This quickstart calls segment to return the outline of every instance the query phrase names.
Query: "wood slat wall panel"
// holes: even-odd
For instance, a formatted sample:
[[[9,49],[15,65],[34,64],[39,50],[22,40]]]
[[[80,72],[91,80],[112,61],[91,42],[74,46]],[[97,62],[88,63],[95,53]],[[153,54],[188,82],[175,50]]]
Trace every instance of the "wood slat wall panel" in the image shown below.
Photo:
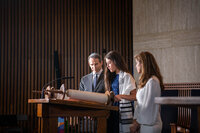
[[[2,5],[4,4],[1,4],[0,7],[0,13],[1,11],[0,16],[0,31],[3,31],[1,32],[0,33],[0,38],[1,36],[0,43],[0,53],[1,51],[0,56],[1,54],[0,58],[0,62],[3,62],[4,61],[3,58],[4,60],[3,55],[3,49],[4,49],[3,45],[4,47],[3,42],[3,36],[4,30],[3,21],[4,15],[3,10],[3,6]],[[3,87],[3,79],[2,81],[3,77],[3,65],[0,65],[0,70],[1,76],[0,74],[1,79],[0,84],[1,82],[1,87]],[[1,99],[0,104],[1,105],[3,105],[3,97],[0,98]],[[3,94],[3,89],[0,90],[1,94]],[[0,108],[0,111],[3,112],[3,108]]]
[[[15,28],[14,33],[14,41],[13,39],[14,43],[14,58],[13,56],[14,60],[14,70],[13,68],[14,72],[12,72],[16,75],[13,78],[14,83],[14,88],[13,86],[14,90],[14,113],[17,112],[18,103],[16,102],[18,101],[17,98],[17,92],[18,92],[16,88],[17,88],[18,84],[17,78],[18,74],[17,76],[18,72],[17,74],[18,68],[18,64],[17,66],[18,62],[16,54],[17,56],[18,54],[18,49],[17,51],[18,47],[18,37],[17,39],[18,32],[18,28],[17,21],[18,23],[17,14],[17,13],[19,9],[15,6],[14,9],[15,9],[14,12],[15,12],[14,15],[14,20],[16,23],[14,23],[14,30]],[[18,4],[16,0],[14,4],[14,5],[17,5]]]
[[[27,123],[22,123],[23,126],[28,128],[33,131],[38,121],[35,121],[36,111],[36,105],[28,104],[27,101],[30,98],[40,98],[40,94],[32,93],[33,90],[41,90],[44,84],[57,78],[56,75],[54,63],[54,52],[58,50],[59,66],[61,76],[74,76],[74,79],[63,81],[67,88],[78,89],[81,77],[90,72],[87,59],[88,55],[93,52],[98,52],[104,57],[106,53],[112,50],[117,50],[122,54],[128,64],[130,70],[132,71],[133,65],[132,26],[132,1],[130,0],[125,1],[121,0],[84,0],[86,1],[78,0],[23,0],[0,0],[0,56],[0,64],[1,79],[0,90],[0,115],[9,114],[24,114],[29,116],[30,123],[27,127]]]
[[[3,88],[7,85],[7,60],[4,59],[4,63],[2,64],[3,66],[3,70],[2,75],[3,73],[3,78],[1,79],[5,79],[3,85],[4,85]],[[5,33],[3,37],[4,41],[3,43],[7,43],[6,39],[7,41],[7,23],[4,25],[3,26],[5,27],[4,32]],[[3,94],[4,96],[3,104],[1,105],[7,105],[5,103],[7,95],[6,96],[6,91],[5,89]],[[7,45],[4,45],[4,49],[3,54],[4,53],[2,57],[6,56],[5,55],[5,52],[4,51],[7,51]],[[4,17],[3,24],[6,22],[7,18],[7,17],[5,14]],[[6,2],[4,3],[5,5],[3,12],[6,12],[5,8],[7,7]],[[3,113],[7,112],[6,111],[6,108],[3,108]]]

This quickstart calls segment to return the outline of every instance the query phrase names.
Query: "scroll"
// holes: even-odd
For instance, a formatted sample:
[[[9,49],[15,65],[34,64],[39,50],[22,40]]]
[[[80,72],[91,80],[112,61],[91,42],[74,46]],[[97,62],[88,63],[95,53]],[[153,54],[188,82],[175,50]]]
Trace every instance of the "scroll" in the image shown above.
[[[67,89],[67,96],[71,98],[76,99],[88,101],[98,102],[101,103],[107,103],[109,100],[109,96],[105,94],[101,93],[89,92],[85,91],[73,90],[69,89],[68,91]]]
[[[71,98],[72,99],[76,99],[80,100],[96,102],[106,104],[111,104],[114,100],[114,93],[112,92],[101,93],[91,92],[76,90],[70,89],[66,90],[64,86],[64,85],[65,84],[61,85],[60,90],[58,90],[53,87],[48,86],[44,91],[45,97],[45,99],[59,99],[66,100]],[[35,92],[37,92],[36,90]]]

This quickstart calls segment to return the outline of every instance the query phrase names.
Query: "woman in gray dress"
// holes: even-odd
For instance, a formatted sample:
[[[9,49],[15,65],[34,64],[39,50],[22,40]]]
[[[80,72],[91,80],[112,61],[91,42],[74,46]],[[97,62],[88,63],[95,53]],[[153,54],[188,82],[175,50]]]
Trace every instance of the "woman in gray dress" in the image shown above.
[[[142,52],[135,56],[136,63],[136,67],[137,71],[140,75],[139,80],[138,90],[136,95],[137,103],[134,114],[134,120],[132,125],[130,129],[132,133],[138,133],[136,132],[145,133],[161,133],[162,127],[162,122],[160,114],[160,106],[154,103],[154,98],[157,97],[161,96],[161,91],[163,88],[163,81],[161,73],[159,68],[154,57],[151,53],[147,52]]]

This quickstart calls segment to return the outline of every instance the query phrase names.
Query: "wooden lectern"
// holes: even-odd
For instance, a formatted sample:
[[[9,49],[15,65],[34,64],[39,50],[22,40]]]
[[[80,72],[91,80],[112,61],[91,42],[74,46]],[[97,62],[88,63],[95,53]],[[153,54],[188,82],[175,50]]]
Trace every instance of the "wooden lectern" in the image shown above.
[[[37,105],[38,128],[38,133],[57,133],[58,131],[58,117],[60,117],[69,118],[68,125],[73,125],[73,130],[70,128],[64,129],[68,132],[80,132],[80,124],[84,124],[79,122],[82,120],[83,122],[85,117],[92,119],[95,119],[97,124],[97,133],[106,133],[107,127],[107,119],[109,116],[111,110],[114,111],[118,111],[118,107],[114,106],[111,106],[94,102],[76,100],[74,99],[65,100],[51,99],[30,99],[29,98],[28,103],[36,103]],[[87,132],[92,132],[90,131],[86,129]],[[93,130],[94,132],[94,127]]]

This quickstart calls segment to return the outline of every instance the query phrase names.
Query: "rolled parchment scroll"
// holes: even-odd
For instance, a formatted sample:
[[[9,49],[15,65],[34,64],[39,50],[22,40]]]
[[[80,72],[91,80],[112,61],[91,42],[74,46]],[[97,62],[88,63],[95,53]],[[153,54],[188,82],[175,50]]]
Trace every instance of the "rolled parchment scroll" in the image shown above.
[[[68,91],[67,89],[67,96],[71,98],[76,99],[88,101],[98,102],[99,103],[103,103],[107,104],[109,101],[109,96],[103,93],[98,93],[92,92],[82,91],[69,89]]]

